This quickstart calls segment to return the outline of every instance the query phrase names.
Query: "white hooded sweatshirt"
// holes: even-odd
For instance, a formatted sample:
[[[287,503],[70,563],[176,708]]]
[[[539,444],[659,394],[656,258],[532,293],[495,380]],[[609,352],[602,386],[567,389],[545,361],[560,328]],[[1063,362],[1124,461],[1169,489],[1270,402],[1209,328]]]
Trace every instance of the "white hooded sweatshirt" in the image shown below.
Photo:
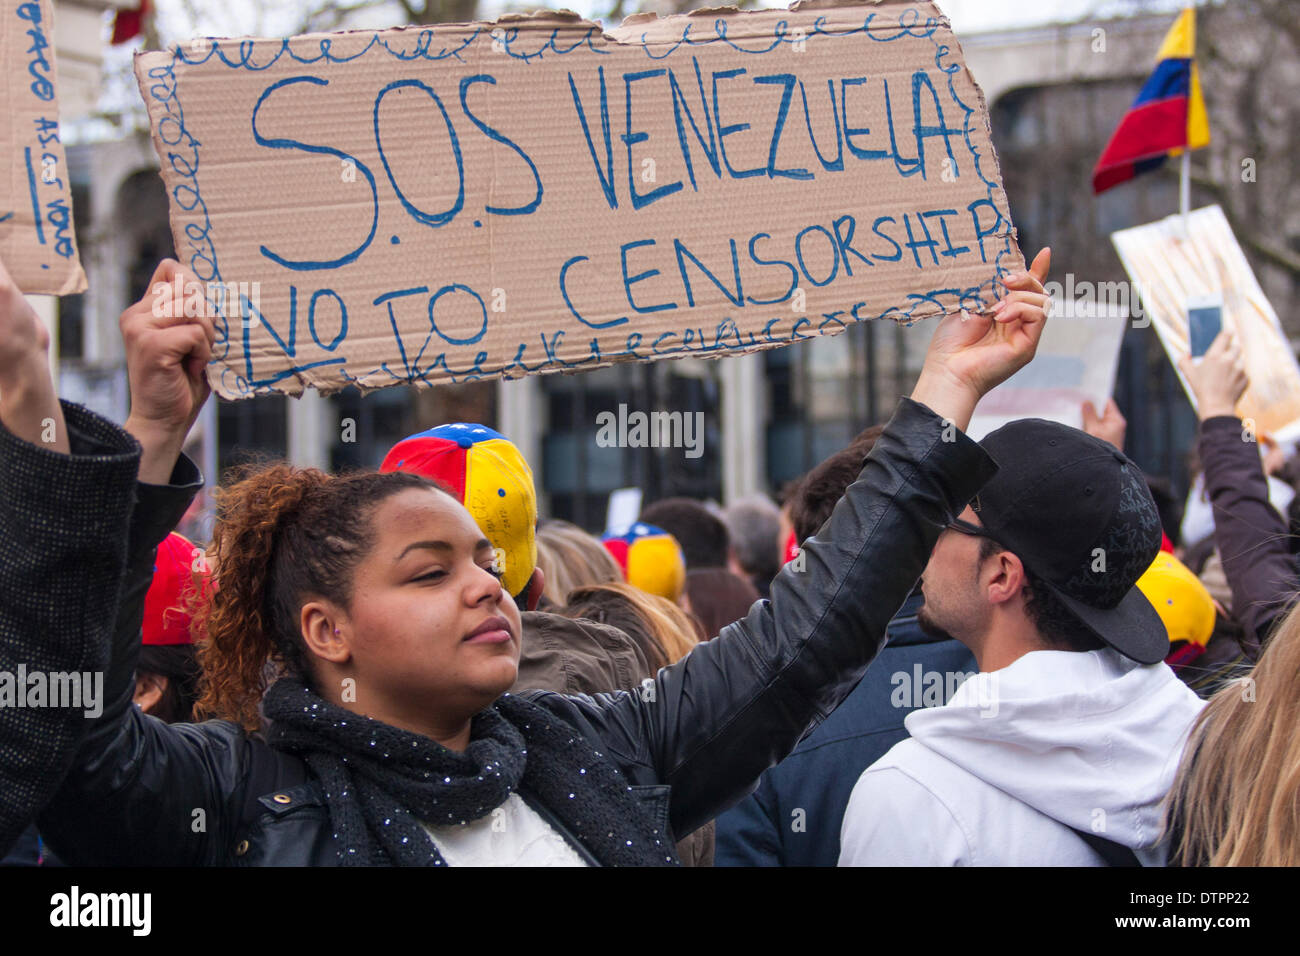
[[[1167,850],[1162,840],[1162,801],[1170,789],[1189,730],[1204,704],[1164,663],[1141,665],[1108,648],[1089,652],[1039,651],[1026,654],[1007,667],[967,679],[946,705],[914,711],[904,721],[910,735],[863,772],[852,793],[841,828],[841,865],[1103,866],[1103,860],[1070,827],[1092,833],[1134,849],[1143,865],[1163,865]]]

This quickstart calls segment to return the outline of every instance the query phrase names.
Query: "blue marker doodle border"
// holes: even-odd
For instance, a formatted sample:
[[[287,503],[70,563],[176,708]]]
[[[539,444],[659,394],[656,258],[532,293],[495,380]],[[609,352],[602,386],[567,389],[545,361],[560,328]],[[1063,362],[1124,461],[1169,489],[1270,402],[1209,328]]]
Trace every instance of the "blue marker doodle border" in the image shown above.
[[[177,90],[176,67],[201,65],[215,58],[228,68],[264,72],[286,56],[298,64],[347,63],[379,48],[398,61],[462,59],[461,54],[491,26],[483,23],[454,46],[435,49],[437,26],[409,32],[415,39],[410,48],[398,48],[377,31],[362,49],[344,57],[334,53],[332,36],[321,37],[311,55],[298,52],[285,38],[264,63],[253,60],[257,48],[252,40],[204,40],[201,55],[187,56],[180,44],[173,49],[170,64],[148,70],[148,96],[163,110],[154,131],[158,145],[167,147],[166,162],[182,181],[172,189],[172,199],[182,211],[195,213],[202,221],[186,224],[185,235],[190,242],[189,269],[198,281],[221,284],[223,280],[210,234],[212,224],[197,181],[200,143],[187,128]],[[979,178],[985,185],[988,200],[1008,229],[994,258],[995,276],[977,287],[937,289],[907,295],[912,304],[906,311],[891,307],[874,316],[858,316],[858,302],[848,312],[854,323],[887,318],[910,325],[917,309],[929,303],[946,312],[940,297],[956,297],[960,303],[978,306],[980,292],[1008,274],[1002,263],[1011,253],[1012,226],[996,203],[997,182],[986,174],[981,155],[972,138],[976,109],[959,98],[953,76],[961,70],[960,64],[944,62],[954,51],[935,37],[947,19],[924,16],[916,7],[899,12],[897,24],[877,25],[878,13],[868,13],[860,26],[837,31],[826,28],[824,16],[814,19],[810,30],[792,31],[787,20],[778,21],[765,47],[742,46],[728,35],[728,18],[713,20],[713,35],[692,34],[695,23],[684,24],[681,37],[659,53],[643,32],[640,47],[649,60],[665,60],[679,50],[721,43],[740,53],[757,55],[816,36],[836,39],[863,35],[875,42],[892,42],[904,37],[930,40],[935,49],[935,68],[947,76],[949,94],[963,111],[963,137]],[[751,331],[746,341],[729,316],[715,327],[712,346],[706,345],[703,328],[659,334],[647,354],[640,354],[643,333],[629,332],[626,350],[602,355],[594,339],[587,359],[571,362],[553,354],[565,332],[560,329],[549,342],[542,333],[546,359],[531,367],[522,360],[529,343],[519,343],[513,362],[496,369],[481,369],[488,353],[479,352],[472,367],[456,370],[447,365],[445,352],[424,369],[407,365],[404,375],[385,364],[357,376],[340,369],[346,383],[370,389],[372,376],[385,372],[396,383],[431,382],[429,376],[440,371],[453,383],[525,374],[543,370],[568,371],[607,365],[620,360],[646,360],[672,355],[710,355],[811,338],[798,332],[813,321],[805,317],[795,321],[788,337],[772,338],[771,327],[785,318],[768,321],[761,340]],[[592,24],[567,47],[556,44],[563,27],[554,28],[543,44],[533,50],[523,49],[519,28],[491,27],[490,34],[506,54],[527,64],[543,59],[548,52],[561,57],[581,48],[599,56],[611,53],[592,44],[593,37],[605,35],[600,25]],[[244,396],[272,391],[275,384],[315,367],[346,364],[345,356],[295,366],[251,383],[225,365],[222,371],[223,386],[233,374],[236,387],[226,389]],[[226,347],[212,358],[213,365],[227,361],[232,343],[223,308],[218,338]],[[844,309],[823,314],[817,332],[833,322],[846,329]],[[681,346],[660,351],[658,344],[671,335],[685,340]],[[735,344],[722,344],[734,332]],[[699,346],[689,347],[697,331]]]

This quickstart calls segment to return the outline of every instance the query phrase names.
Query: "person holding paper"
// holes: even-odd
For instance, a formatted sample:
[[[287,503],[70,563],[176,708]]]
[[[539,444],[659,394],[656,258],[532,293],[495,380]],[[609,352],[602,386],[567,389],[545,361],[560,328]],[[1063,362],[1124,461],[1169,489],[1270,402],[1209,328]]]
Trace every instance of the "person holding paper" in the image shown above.
[[[998,468],[963,432],[979,397],[1032,359],[1045,321],[1046,249],[990,315],[948,316],[935,330],[922,372],[821,535],[806,542],[804,570],[785,569],[773,584],[772,597],[637,691],[576,697],[542,691],[510,696],[519,654],[520,612],[494,573],[493,550],[460,502],[423,477],[402,473],[332,476],[279,464],[255,470],[223,492],[214,534],[215,586],[207,609],[203,707],[224,719],[168,726],[129,707],[143,588],[154,549],[194,494],[193,466],[176,451],[205,396],[195,354],[176,354],[166,336],[175,332],[140,303],[122,318],[135,371],[150,383],[133,394],[133,413],[141,423],[141,477],[171,472],[171,485],[150,487],[136,508],[102,718],[93,726],[62,789],[39,819],[50,844],[71,864],[259,865],[674,864],[673,844],[738,800],[851,690],[879,649],[889,619],[910,591],[937,536]],[[262,695],[266,659],[279,662],[283,675]],[[259,707],[271,724],[266,740],[257,735]]]
[[[1082,431],[1107,442],[1122,452],[1124,448],[1127,427],[1127,423],[1114,399],[1109,398],[1102,412],[1098,412],[1092,402],[1084,402],[1082,409]]]
[[[1220,332],[1203,358],[1196,362],[1184,357],[1179,366],[1196,398],[1199,426],[1198,455],[1203,467],[1206,496],[1212,509],[1214,540],[1232,596],[1232,611],[1244,629],[1243,649],[1252,662],[1257,659],[1264,644],[1293,601],[1300,578],[1295,557],[1290,553],[1288,524],[1271,504],[1255,431],[1237,416],[1236,407],[1249,385],[1242,353],[1233,333]]]

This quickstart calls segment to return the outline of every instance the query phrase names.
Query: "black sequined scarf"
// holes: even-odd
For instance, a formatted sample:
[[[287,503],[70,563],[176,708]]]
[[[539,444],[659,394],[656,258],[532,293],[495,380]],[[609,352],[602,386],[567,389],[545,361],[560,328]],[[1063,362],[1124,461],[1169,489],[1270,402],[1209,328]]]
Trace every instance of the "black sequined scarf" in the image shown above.
[[[567,724],[538,705],[507,693],[472,719],[470,744],[464,753],[452,752],[428,737],[394,727],[331,704],[295,678],[282,678],[267,691],[262,706],[272,725],[269,743],[304,760],[322,784],[342,865],[442,866],[446,863],[420,821],[435,826],[470,822],[492,812],[513,792],[525,792],[549,810],[601,865],[671,865],[677,862],[672,840],[649,818],[617,767]]]

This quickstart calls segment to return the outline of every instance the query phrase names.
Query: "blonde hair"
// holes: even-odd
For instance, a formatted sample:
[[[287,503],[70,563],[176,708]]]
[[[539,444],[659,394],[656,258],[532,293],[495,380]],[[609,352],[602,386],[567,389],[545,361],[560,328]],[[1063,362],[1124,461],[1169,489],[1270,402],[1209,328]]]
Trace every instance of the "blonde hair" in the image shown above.
[[[623,630],[641,645],[654,670],[677,662],[700,642],[699,629],[694,618],[673,602],[620,581],[575,589],[564,612],[568,616],[610,624]]]
[[[624,579],[617,562],[598,539],[572,524],[559,520],[550,520],[537,530],[538,564],[545,576],[544,596],[556,605],[566,605],[571,591],[581,586],[620,582]]]
[[[1293,608],[1279,625],[1254,669],[1217,692],[1194,724],[1170,797],[1168,820],[1182,829],[1175,846],[1171,847],[1171,861],[1186,866],[1294,866],[1300,863],[1300,608]]]

